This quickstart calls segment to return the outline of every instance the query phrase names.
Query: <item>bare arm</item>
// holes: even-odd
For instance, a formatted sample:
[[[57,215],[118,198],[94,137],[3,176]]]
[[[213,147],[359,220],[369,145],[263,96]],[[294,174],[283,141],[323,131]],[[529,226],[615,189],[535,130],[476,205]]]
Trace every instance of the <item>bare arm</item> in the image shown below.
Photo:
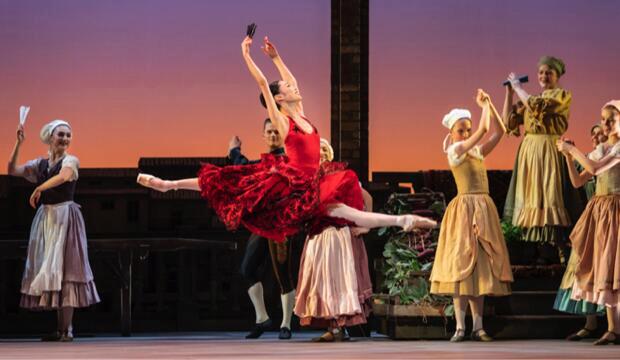
[[[616,156],[612,153],[605,155],[602,159],[598,160],[593,160],[584,155],[579,149],[567,142],[563,140],[557,140],[557,146],[559,151],[570,154],[573,158],[583,166],[585,170],[591,174],[597,174],[598,170],[604,168],[602,167],[609,168],[605,165],[607,165],[615,160]]]
[[[530,96],[522,87],[521,84],[518,79],[514,73],[510,73],[508,79],[511,83],[511,85],[518,98],[520,99],[527,108],[531,110],[529,107],[528,100]]]
[[[455,152],[458,157],[472,149],[482,138],[489,129],[489,120],[490,114],[489,103],[484,100],[484,94],[480,89],[476,98],[478,105],[482,107],[482,113],[480,121],[478,128],[474,134],[473,134],[466,140],[457,145],[456,144]]]
[[[63,167],[58,174],[50,178],[36,188],[31,195],[30,200],[30,205],[35,208],[40,198],[42,192],[56,187],[64,183],[72,180],[74,176],[74,173],[72,169],[68,167]]]
[[[514,93],[511,86],[506,86],[506,92],[503,105],[502,116],[505,121],[508,121],[510,113],[511,113],[513,104],[513,95]],[[505,126],[509,126],[508,122]]]
[[[481,145],[481,152],[485,158],[494,149],[501,139],[505,132],[503,127],[501,125],[502,119],[494,115],[493,118],[495,119],[490,126],[491,134],[487,141]],[[490,107],[491,105],[491,100],[488,96],[487,99]]]
[[[585,170],[579,173],[575,165],[574,160],[570,154],[565,154],[564,156],[566,161],[570,179],[573,187],[577,188],[581,187],[589,180],[594,176]]]
[[[283,80],[296,87],[297,87],[297,81],[296,79],[288,68],[284,63],[276,48],[274,44],[269,41],[268,37],[264,37],[264,44],[262,49],[265,54],[271,58],[274,64],[278,70],[280,75]]]
[[[298,82],[289,69],[284,63],[275,46],[272,42],[271,43],[267,35],[264,39],[264,44],[262,49],[265,54],[271,58],[279,73],[281,78],[299,91]],[[299,110],[303,115],[303,107],[302,102],[299,102]]]
[[[25,166],[16,165],[18,162],[19,152],[21,145],[25,139],[24,130],[22,125],[19,125],[17,131],[17,139],[7,166],[7,172],[9,175],[23,177],[25,176]]]
[[[595,174],[597,176],[606,171],[620,164],[620,157],[616,156],[604,165],[602,167],[598,168]]]
[[[274,98],[269,89],[268,81],[262,72],[254,62],[250,55],[250,47],[252,42],[252,38],[246,37],[241,44],[243,57],[250,72],[258,84],[266,103],[269,116],[271,121],[281,134],[287,134],[289,125],[287,120],[281,115]]]

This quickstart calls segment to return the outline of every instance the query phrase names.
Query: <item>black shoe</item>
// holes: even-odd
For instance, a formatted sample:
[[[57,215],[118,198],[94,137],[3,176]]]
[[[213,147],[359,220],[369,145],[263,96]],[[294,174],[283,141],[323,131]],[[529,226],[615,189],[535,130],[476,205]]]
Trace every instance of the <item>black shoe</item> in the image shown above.
[[[613,333],[608,331],[599,339],[592,344],[595,345],[607,345],[609,344],[620,345],[620,334]],[[609,339],[611,335],[613,335],[613,339]]]
[[[291,331],[290,329],[286,327],[282,327],[281,329],[280,327],[280,332],[278,338],[284,340],[291,339],[292,335]]]
[[[475,341],[484,342],[489,342],[493,341],[493,338],[488,335],[483,329],[478,329],[480,330],[473,331],[471,335],[471,340]]]
[[[566,337],[566,340],[571,341],[579,341],[588,338],[593,338],[593,334],[596,330],[591,330],[584,327],[585,328],[583,328],[577,332],[570,335]]]
[[[451,337],[450,342],[461,342],[465,340],[465,330],[461,329],[457,329],[455,332],[455,334]]]
[[[255,324],[254,328],[251,332],[246,335],[246,339],[256,339],[260,337],[264,332],[264,331],[268,329],[272,326],[272,322],[271,319],[268,319],[263,322]]]
[[[63,334],[59,331],[57,331],[50,334],[44,335],[41,339],[41,341],[46,342],[51,342],[60,341],[62,337]]]
[[[72,334],[67,333],[63,333],[60,338],[59,341],[62,342],[72,342],[74,339]]]

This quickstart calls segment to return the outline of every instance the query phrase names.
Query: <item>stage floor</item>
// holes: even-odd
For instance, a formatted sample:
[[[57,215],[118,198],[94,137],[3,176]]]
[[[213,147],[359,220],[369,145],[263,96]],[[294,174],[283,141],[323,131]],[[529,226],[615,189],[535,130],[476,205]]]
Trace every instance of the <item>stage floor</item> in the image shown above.
[[[326,344],[311,343],[310,338],[320,333],[303,332],[295,334],[292,340],[284,341],[278,340],[275,333],[268,333],[258,340],[244,340],[244,333],[212,333],[170,334],[150,336],[77,338],[73,343],[44,343],[31,339],[0,339],[0,359],[188,359],[338,359],[523,359],[620,359],[620,346],[612,345],[597,347],[586,341],[576,343],[559,340],[537,340],[499,341],[487,344],[467,342],[456,344],[452,344],[446,341],[393,341],[379,335],[369,339],[355,339],[349,342]]]

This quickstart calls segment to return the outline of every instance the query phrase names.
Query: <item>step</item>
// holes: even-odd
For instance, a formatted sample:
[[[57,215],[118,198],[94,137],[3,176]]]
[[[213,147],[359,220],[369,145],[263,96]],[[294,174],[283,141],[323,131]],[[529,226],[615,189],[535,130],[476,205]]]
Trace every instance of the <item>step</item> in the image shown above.
[[[502,315],[498,316],[484,316],[484,328],[490,335],[497,339],[562,339],[583,327],[585,321],[584,317],[571,315]],[[456,325],[453,317],[446,318],[436,317],[411,317],[405,318],[393,317],[387,318],[376,318],[378,332],[394,339],[410,340],[417,339],[449,339],[454,332]],[[472,321],[471,316],[466,316],[466,334],[470,334]]]
[[[486,330],[493,336],[498,339],[561,339],[582,328],[586,319],[582,316],[568,315],[499,315],[484,319]]]
[[[553,290],[537,290],[533,291],[514,291],[510,296],[500,297],[486,297],[486,306],[491,307],[492,311],[491,313],[497,315],[558,315],[557,311],[552,308],[556,297],[557,291]]]

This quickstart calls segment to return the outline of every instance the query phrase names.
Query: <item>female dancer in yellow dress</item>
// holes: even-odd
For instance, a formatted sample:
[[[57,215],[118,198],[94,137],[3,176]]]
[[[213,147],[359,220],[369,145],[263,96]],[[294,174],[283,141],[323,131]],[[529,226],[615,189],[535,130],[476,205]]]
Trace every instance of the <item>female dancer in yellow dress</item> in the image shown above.
[[[519,148],[504,209],[504,218],[524,230],[523,240],[558,246],[560,260],[564,262],[567,240],[567,229],[579,216],[583,208],[583,200],[579,192],[570,185],[566,166],[554,143],[564,134],[568,127],[569,109],[571,104],[572,94],[559,86],[559,78],[565,74],[565,66],[562,60],[549,56],[544,56],[539,60],[537,79],[543,91],[538,95],[530,95],[522,87],[515,75],[511,73],[508,78],[512,85],[507,87],[503,115],[510,133],[519,136],[521,124],[525,132],[525,136]],[[520,101],[519,106],[513,107],[513,97],[515,93]],[[548,256],[543,252],[538,259],[547,263]]]
[[[491,135],[487,141],[480,143],[483,137],[490,127],[490,98],[482,90],[478,90],[477,103],[482,109],[481,121],[478,129],[472,134],[472,124],[470,111],[456,108],[444,117],[443,125],[450,129],[450,137],[453,143],[449,146],[443,145],[458,188],[458,194],[448,206],[441,225],[438,247],[431,275],[431,293],[453,296],[457,326],[451,341],[456,342],[464,340],[465,330],[465,316],[468,302],[472,311],[473,324],[471,338],[476,341],[492,341],[491,337],[484,331],[482,322],[484,295],[501,296],[510,294],[510,284],[513,280],[507,249],[503,236],[497,210],[489,195],[487,175],[483,160],[493,149],[504,134],[497,118],[493,123]]]
[[[575,341],[593,337],[598,326],[597,315],[601,314],[605,312],[604,307],[593,304],[583,300],[579,301],[572,299],[572,290],[575,279],[575,268],[578,258],[577,253],[572,251],[554,302],[553,309],[571,314],[586,316],[586,321],[583,327],[578,331],[567,336],[566,340]],[[596,187],[595,177],[590,174],[586,171],[569,154],[564,153],[567,164],[572,185],[576,188],[583,187],[589,200],[595,195]],[[606,146],[608,132],[604,120],[600,124],[596,124],[591,128],[590,133],[594,150],[587,155],[591,158],[607,147]]]
[[[574,182],[581,182],[596,174],[596,193],[577,222],[570,236],[576,259],[575,270],[575,280],[572,292],[572,298],[578,301],[582,300],[606,307],[608,330],[594,345],[603,345],[611,343],[620,344],[620,323],[619,319],[620,299],[620,143],[620,100],[614,100],[606,104],[601,111],[608,133],[608,146],[599,145],[599,149],[588,158],[574,146],[560,139],[557,144],[558,149],[567,155],[567,161],[571,163],[573,158],[586,169],[580,175],[572,165],[570,176]]]

